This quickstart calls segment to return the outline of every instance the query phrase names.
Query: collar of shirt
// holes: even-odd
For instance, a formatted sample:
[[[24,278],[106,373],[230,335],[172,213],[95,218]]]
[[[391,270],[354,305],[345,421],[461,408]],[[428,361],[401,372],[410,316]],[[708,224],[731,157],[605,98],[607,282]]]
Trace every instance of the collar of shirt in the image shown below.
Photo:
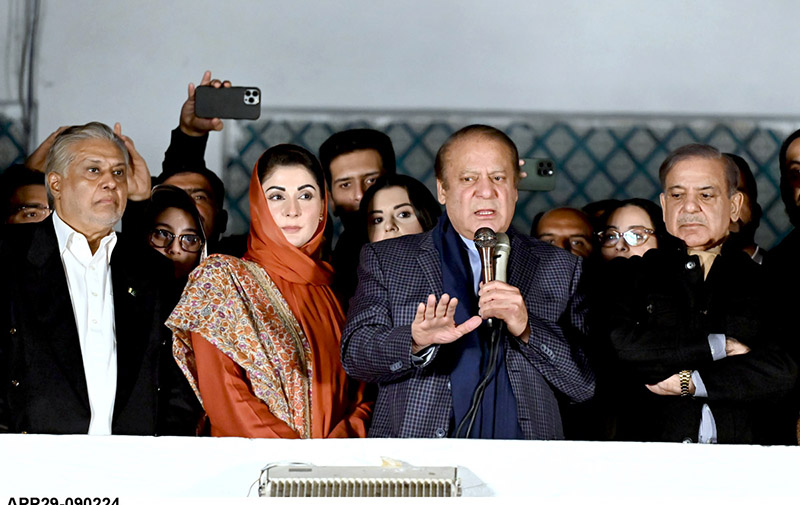
[[[459,234],[459,237],[467,247],[469,261],[473,276],[474,286],[473,285],[476,296],[479,289],[479,285],[482,277],[482,268],[480,254],[477,249],[473,240],[467,239]]]
[[[688,253],[691,255],[697,255],[700,261],[701,265],[703,269],[704,277],[704,281],[707,277],[709,272],[714,261],[721,251],[721,246],[717,246],[707,250],[689,249]]]
[[[88,242],[84,235],[72,228],[59,217],[55,210],[52,215],[60,253],[62,258],[67,250],[82,264],[85,266],[101,254],[104,265],[110,264],[111,256],[117,241],[116,233],[112,230],[109,234],[102,239],[100,245],[94,255],[92,255]]]
[[[759,264],[763,264],[764,254],[760,249],[760,245],[756,245],[756,247],[751,257],[755,262]]]

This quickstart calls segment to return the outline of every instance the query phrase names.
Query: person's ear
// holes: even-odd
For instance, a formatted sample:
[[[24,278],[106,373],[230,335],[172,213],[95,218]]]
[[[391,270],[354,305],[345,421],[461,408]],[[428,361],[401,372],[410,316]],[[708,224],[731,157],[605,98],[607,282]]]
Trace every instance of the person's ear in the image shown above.
[[[436,182],[437,188],[437,196],[438,200],[441,205],[445,205],[446,203],[446,190],[441,180],[437,178]]]
[[[53,195],[54,200],[60,199],[60,194],[62,178],[62,175],[56,172],[50,172],[47,177],[47,182],[50,193]]]
[[[739,219],[744,198],[743,194],[738,190],[730,197],[731,203],[731,213],[730,218],[731,222],[737,222]]]

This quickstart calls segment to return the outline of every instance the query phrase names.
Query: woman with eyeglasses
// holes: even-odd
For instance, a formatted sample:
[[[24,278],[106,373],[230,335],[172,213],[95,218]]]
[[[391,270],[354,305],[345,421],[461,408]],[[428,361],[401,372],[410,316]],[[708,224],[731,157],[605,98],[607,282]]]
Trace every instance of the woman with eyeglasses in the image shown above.
[[[661,210],[659,206],[648,200],[636,198],[620,202],[616,208],[607,211],[605,225],[598,235],[601,256],[605,261],[618,257],[642,256],[647,250],[658,248],[659,237],[663,237],[665,230]]]
[[[327,203],[323,172],[317,159],[302,147],[282,143],[265,151],[257,162],[250,181],[249,198],[251,220],[247,252],[242,259],[214,253],[193,271],[179,303],[166,323],[174,334],[173,354],[208,415],[211,435],[256,438],[324,438],[365,436],[372,405],[364,397],[364,385],[348,379],[340,361],[340,339],[346,317],[331,288],[333,268],[322,259]]]
[[[666,235],[661,209],[657,204],[645,199],[635,198],[614,202],[604,202],[610,204],[599,219],[600,231],[596,233],[598,239],[595,253],[586,264],[582,280],[588,289],[590,327],[595,327],[605,316],[604,312],[596,309],[608,296],[609,286],[617,283],[620,279],[612,274],[614,265],[607,263],[616,258],[629,258],[643,255],[649,250],[658,248]],[[619,375],[616,355],[606,340],[599,338],[589,338],[584,346],[594,366],[597,382],[595,398],[586,403],[567,407],[564,413],[565,430],[568,438],[592,440],[616,440],[617,413],[621,399],[617,387],[622,381]]]
[[[205,236],[200,215],[191,197],[183,190],[177,187],[169,185],[160,185],[153,188],[150,203],[148,207],[146,220],[148,224],[147,239],[150,246],[168,258],[173,262],[176,279],[185,281],[191,272],[205,256]]]

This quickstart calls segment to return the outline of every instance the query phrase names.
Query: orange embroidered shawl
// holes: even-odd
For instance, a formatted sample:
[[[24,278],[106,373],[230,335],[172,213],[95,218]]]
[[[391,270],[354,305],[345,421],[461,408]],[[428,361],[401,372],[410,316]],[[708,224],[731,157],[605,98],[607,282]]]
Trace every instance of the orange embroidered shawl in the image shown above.
[[[195,362],[191,342],[191,334],[201,335],[248,373],[254,395],[266,403],[271,413],[283,421],[301,437],[365,436],[372,403],[364,401],[364,386],[347,379],[339,358],[340,339],[344,324],[344,314],[330,287],[333,271],[329,264],[320,260],[327,217],[326,211],[310,241],[300,248],[290,245],[272,218],[255,168],[249,190],[251,223],[247,254],[243,260],[217,255],[207,258],[193,273],[179,303],[167,323],[175,336],[173,345],[174,355],[199,397]],[[324,198],[323,209],[328,207]]]
[[[194,271],[178,305],[166,323],[174,333],[173,354],[202,404],[198,385],[196,363],[189,333],[200,334],[247,372],[252,385],[253,394],[265,403],[273,414],[292,428],[302,438],[310,437],[311,385],[313,374],[313,357],[310,345],[290,310],[260,266],[254,263],[223,255],[211,255]]]

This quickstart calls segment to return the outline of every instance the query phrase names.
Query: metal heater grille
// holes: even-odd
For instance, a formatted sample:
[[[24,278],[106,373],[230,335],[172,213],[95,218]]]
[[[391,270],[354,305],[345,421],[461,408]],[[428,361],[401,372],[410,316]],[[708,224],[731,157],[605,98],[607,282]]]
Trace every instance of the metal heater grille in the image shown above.
[[[258,495],[269,497],[457,497],[462,493],[456,467],[320,467],[307,465],[269,467],[262,471]]]

